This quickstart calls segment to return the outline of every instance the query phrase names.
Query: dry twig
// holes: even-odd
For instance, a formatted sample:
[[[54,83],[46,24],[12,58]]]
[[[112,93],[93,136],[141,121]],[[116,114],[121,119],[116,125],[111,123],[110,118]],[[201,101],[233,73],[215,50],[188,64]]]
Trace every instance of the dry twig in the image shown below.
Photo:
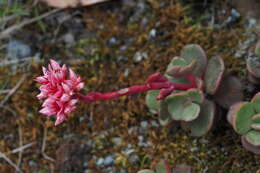
[[[18,15],[16,14],[14,14],[9,16],[3,17],[1,20],[0,18],[0,23],[5,23],[18,17]]]
[[[20,123],[19,126],[18,130],[19,134],[19,147],[23,146],[22,130]],[[20,149],[17,163],[17,167],[19,168],[22,160],[23,150],[21,150]]]
[[[15,168],[17,172],[22,173],[22,172],[17,165],[10,160],[6,155],[0,152],[0,158],[2,158],[7,162],[13,167]]]
[[[31,147],[37,143],[33,142],[28,144],[18,147],[20,148],[13,149],[10,153],[7,154],[14,154],[18,152],[20,152],[26,149]]]
[[[15,87],[11,89],[11,90],[2,101],[1,100],[0,106],[3,106],[8,100],[17,90],[22,84],[25,80],[28,75],[26,74],[24,75],[23,76],[18,82]]]
[[[31,57],[29,57],[18,59],[10,60],[6,60],[0,61],[0,67],[14,64],[19,64],[23,62],[32,61],[36,61],[36,62],[38,61],[39,63],[40,59],[39,56],[41,55],[37,54]]]
[[[6,38],[12,33],[15,31],[20,29],[27,25],[31,24],[37,21],[47,17],[62,10],[63,9],[55,9],[38,16],[31,19],[26,20],[18,24],[12,26],[8,28],[0,33],[0,40]]]
[[[55,162],[55,160],[47,155],[45,152],[46,141],[47,133],[47,127],[44,127],[43,141],[42,145],[41,152],[44,158],[50,161]]]

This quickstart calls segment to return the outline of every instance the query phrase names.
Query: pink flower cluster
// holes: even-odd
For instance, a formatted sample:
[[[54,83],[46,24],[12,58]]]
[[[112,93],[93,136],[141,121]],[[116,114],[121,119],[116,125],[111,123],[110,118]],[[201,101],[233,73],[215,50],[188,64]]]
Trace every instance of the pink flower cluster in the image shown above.
[[[60,66],[55,60],[51,60],[47,70],[44,66],[43,69],[43,76],[38,77],[34,80],[42,84],[39,88],[41,92],[37,97],[39,99],[45,99],[42,106],[43,108],[39,112],[48,116],[56,116],[56,120],[55,125],[57,125],[68,119],[68,114],[76,108],[75,104],[78,102],[78,98],[74,96],[84,87],[84,83],[82,82],[80,77],[75,74],[71,69],[66,67],[66,65]]]

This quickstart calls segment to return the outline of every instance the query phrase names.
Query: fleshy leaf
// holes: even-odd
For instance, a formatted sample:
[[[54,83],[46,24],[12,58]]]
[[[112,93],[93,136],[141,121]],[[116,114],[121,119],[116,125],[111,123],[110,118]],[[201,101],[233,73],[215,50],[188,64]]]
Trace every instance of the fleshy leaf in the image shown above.
[[[256,113],[260,113],[260,98],[255,97],[255,98],[256,99],[252,100],[252,104],[254,104],[254,108]]]
[[[212,102],[208,100],[204,100],[206,101],[201,105],[201,110],[199,115],[198,118],[193,121],[187,123],[189,129],[190,129],[192,137],[193,136],[202,136],[204,135],[212,128],[216,114],[216,105]]]
[[[241,107],[237,114],[237,116],[235,124],[235,129],[238,133],[243,135],[247,133],[251,128],[252,120],[252,118],[255,113],[254,108],[254,104],[250,103],[248,103],[241,106]]]
[[[245,149],[256,154],[260,154],[260,147],[259,146],[255,146],[248,142],[244,136],[242,136],[241,139],[242,144]]]
[[[182,164],[180,165],[176,165],[178,166],[174,167],[172,173],[192,173],[192,167],[188,165]]]
[[[199,102],[200,96],[199,98],[200,91],[196,90],[196,91],[191,90],[193,91],[189,91],[178,93],[173,94],[169,96],[168,97],[166,101],[167,101],[168,106],[168,110],[171,115],[172,119],[174,120],[191,121],[197,118],[199,114],[200,110],[200,105],[192,102],[194,101],[194,100]],[[194,93],[197,92],[197,94]]]
[[[251,144],[255,146],[256,146],[260,147],[260,131],[254,130],[252,130],[248,132],[245,136],[246,140]]]
[[[58,8],[63,8],[76,7],[80,5],[83,6],[95,5],[94,4],[106,1],[108,0],[41,0],[39,1],[45,2],[50,6]]]
[[[143,169],[145,170],[141,170],[136,173],[156,173],[152,170],[148,169]]]
[[[199,45],[193,44],[189,44],[184,47],[181,52],[181,57],[185,59],[188,63],[192,63],[194,61],[196,62],[196,66],[193,72],[196,76],[202,76],[204,73],[207,63],[207,59],[206,55],[204,51]]]
[[[237,103],[231,106],[228,112],[227,117],[228,122],[231,124],[234,129],[235,129],[236,124],[236,120],[237,114],[240,109],[243,105],[249,103],[247,102],[241,102]]]
[[[260,123],[260,113],[257,114],[252,117],[253,123]]]
[[[255,101],[256,99],[260,99],[260,92],[256,93],[252,99],[252,101]]]
[[[256,130],[260,130],[260,123],[252,123],[251,128]]]
[[[260,58],[258,57],[249,57],[247,60],[247,69],[248,71],[253,77],[260,78]]]
[[[183,58],[178,57],[174,57],[176,58],[173,58],[171,62],[168,66],[166,72],[167,75],[175,77],[179,77],[192,72],[196,64],[196,62],[194,61],[190,63],[186,62]]]
[[[208,63],[205,74],[205,86],[206,92],[212,95],[215,94],[215,93],[220,85],[220,84],[222,80],[225,68],[224,63],[221,57],[217,56],[212,58],[211,58]]]
[[[168,124],[170,122],[171,122],[172,119],[170,113],[168,112],[168,108],[167,108],[168,106],[166,100],[161,100],[159,103],[159,120],[160,124],[164,126]]]
[[[156,172],[157,173],[171,173],[170,167],[169,167],[167,162],[163,160],[161,162],[157,164],[155,168]]]
[[[221,106],[227,109],[234,104],[238,102],[242,101],[243,97],[243,86],[239,79],[238,78],[234,76],[228,75],[229,76],[225,76],[219,88],[215,94],[214,95],[214,100]]]
[[[152,91],[148,91],[146,97],[146,103],[151,113],[155,113],[154,114],[158,112],[158,106],[159,108],[158,102],[156,98],[159,94],[160,91],[158,90],[150,90]]]

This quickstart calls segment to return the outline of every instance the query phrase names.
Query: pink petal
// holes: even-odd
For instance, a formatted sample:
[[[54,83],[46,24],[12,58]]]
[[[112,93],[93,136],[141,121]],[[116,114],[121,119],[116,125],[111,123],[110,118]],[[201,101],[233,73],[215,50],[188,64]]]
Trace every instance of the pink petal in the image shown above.
[[[70,100],[70,95],[66,94],[63,94],[60,99],[62,102],[66,102]]]
[[[43,84],[45,84],[49,81],[43,76],[39,76],[41,77],[38,77],[34,80],[37,82]]]
[[[55,60],[51,59],[50,61],[52,69],[55,70],[57,70],[61,68],[60,66]]]
[[[69,106],[65,108],[64,113],[67,114],[68,114],[73,111],[76,107],[74,106]]]
[[[69,69],[70,78],[71,80],[75,80],[76,81],[77,80],[77,76],[73,70]]]
[[[84,86],[84,83],[82,82],[78,84],[76,88],[78,90],[76,91],[80,91]]]
[[[63,115],[59,115],[61,116],[57,116],[57,118],[55,122],[55,126],[59,125],[61,123],[65,120],[66,120],[65,116]]]
[[[47,95],[43,92],[42,92],[36,96],[38,99],[42,99],[47,97]]]
[[[68,105],[72,106],[76,104],[78,101],[78,99],[71,99],[68,103]]]
[[[48,70],[44,67],[42,67],[42,70],[44,75],[48,75]]]
[[[39,111],[40,113],[50,116],[55,114],[55,112],[51,109],[49,107],[45,107]]]
[[[62,86],[64,90],[66,93],[70,93],[71,91],[70,87],[66,84],[64,83],[62,83]]]
[[[54,102],[55,104],[56,99],[54,97],[50,97],[44,101],[42,106],[45,107],[49,105],[51,106]]]

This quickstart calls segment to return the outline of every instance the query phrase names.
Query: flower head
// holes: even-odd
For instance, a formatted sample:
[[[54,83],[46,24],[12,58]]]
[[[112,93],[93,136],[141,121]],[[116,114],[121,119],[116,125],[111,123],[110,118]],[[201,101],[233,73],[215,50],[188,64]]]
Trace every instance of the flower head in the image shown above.
[[[84,87],[84,83],[82,82],[80,77],[75,74],[71,69],[66,67],[66,65],[60,66],[55,60],[50,60],[50,64],[48,65],[48,69],[43,66],[43,76],[38,77],[34,80],[42,84],[39,88],[41,92],[37,96],[38,99],[45,99],[42,106],[43,107],[39,112],[48,116],[57,116],[56,120],[55,125],[57,125],[68,119],[68,114],[73,111],[77,107],[74,105],[78,102],[78,98],[72,97]]]

